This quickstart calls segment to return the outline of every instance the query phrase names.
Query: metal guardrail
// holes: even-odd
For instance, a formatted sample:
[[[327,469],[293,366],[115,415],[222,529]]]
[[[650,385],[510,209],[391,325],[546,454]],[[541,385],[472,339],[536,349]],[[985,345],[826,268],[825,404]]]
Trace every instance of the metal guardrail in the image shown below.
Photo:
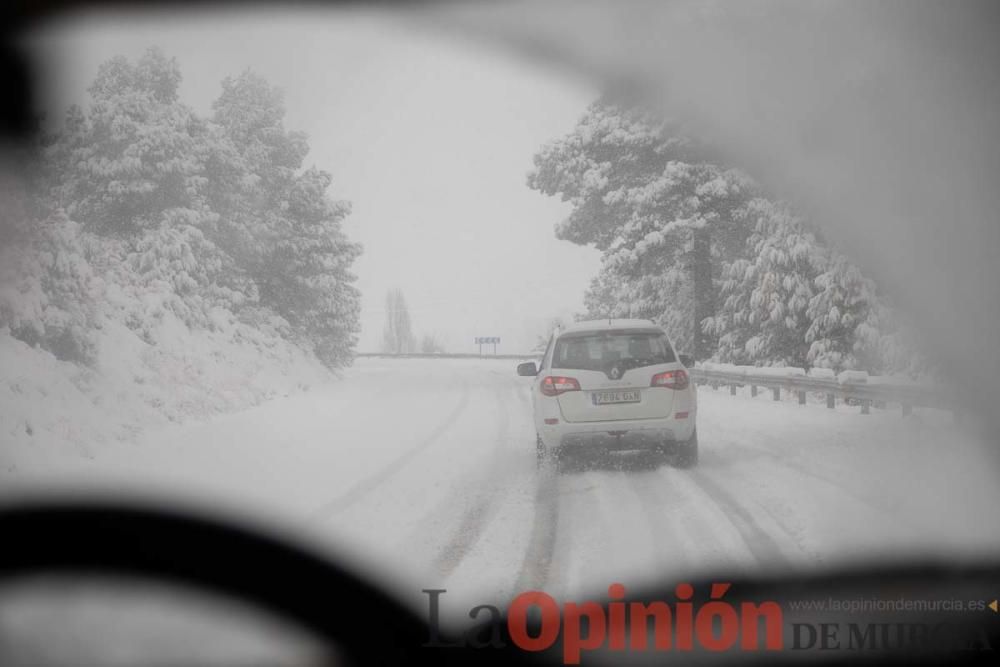
[[[780,390],[796,393],[799,404],[805,404],[807,393],[825,394],[827,408],[834,408],[837,399],[860,406],[862,414],[868,414],[872,405],[883,407],[890,403],[899,405],[904,416],[912,412],[913,407],[930,407],[955,410],[948,398],[926,386],[913,384],[900,384],[849,380],[841,381],[836,378],[820,378],[804,375],[792,375],[784,376],[763,371],[759,373],[743,370],[725,370],[697,368],[688,369],[693,379],[699,384],[713,387],[728,386],[734,396],[738,387],[750,386],[751,395],[755,396],[759,388],[771,389],[774,400],[780,400]]]
[[[877,380],[869,383],[869,376],[861,372],[854,377],[847,377],[842,381],[835,377],[826,378],[810,376],[800,369],[794,369],[801,373],[784,375],[776,369],[762,368],[756,371],[751,367],[736,367],[724,370],[697,366],[688,370],[693,380],[700,385],[708,385],[715,389],[721,386],[728,386],[732,395],[736,394],[738,388],[749,386],[752,396],[756,396],[760,388],[771,390],[773,400],[780,400],[782,390],[796,394],[799,404],[805,404],[808,393],[825,395],[827,408],[835,407],[837,400],[860,406],[861,414],[868,414],[872,406],[883,408],[890,404],[898,404],[904,416],[911,414],[913,407],[930,407],[955,411],[956,407],[942,389],[934,390],[926,385],[890,383]],[[405,354],[368,352],[354,355],[363,358],[404,358],[427,359],[433,358],[532,360],[539,358],[540,353],[482,355],[471,353],[409,353]]]

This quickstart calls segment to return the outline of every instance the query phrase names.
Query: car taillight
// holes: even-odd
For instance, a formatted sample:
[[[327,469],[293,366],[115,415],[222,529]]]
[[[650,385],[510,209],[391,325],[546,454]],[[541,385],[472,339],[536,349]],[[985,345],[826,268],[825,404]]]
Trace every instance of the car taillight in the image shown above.
[[[542,381],[540,387],[542,394],[552,397],[571,391],[580,391],[580,386],[577,380],[571,377],[553,376],[547,376]]]
[[[673,370],[659,373],[653,376],[650,387],[661,387],[676,390],[686,389],[689,385],[689,381],[688,374],[683,370]]]

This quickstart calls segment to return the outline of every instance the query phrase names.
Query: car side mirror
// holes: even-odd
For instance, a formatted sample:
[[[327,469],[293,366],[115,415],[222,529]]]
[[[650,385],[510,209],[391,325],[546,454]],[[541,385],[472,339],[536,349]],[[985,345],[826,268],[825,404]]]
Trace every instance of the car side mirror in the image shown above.
[[[517,365],[517,374],[520,376],[536,376],[538,372],[535,362],[525,362]]]
[[[681,364],[687,368],[690,368],[694,366],[695,362],[694,358],[688,354],[679,354],[678,358]]]

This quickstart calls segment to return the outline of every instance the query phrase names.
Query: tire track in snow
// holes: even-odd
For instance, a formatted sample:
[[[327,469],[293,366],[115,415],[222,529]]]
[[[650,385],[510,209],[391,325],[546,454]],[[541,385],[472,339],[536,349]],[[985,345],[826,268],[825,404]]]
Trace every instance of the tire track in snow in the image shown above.
[[[852,500],[873,510],[893,521],[897,521],[916,531],[923,529],[906,517],[902,517],[886,503],[872,499],[845,486],[840,482],[817,472],[801,464],[764,449],[739,443],[731,443],[732,447],[756,454],[766,458],[770,463],[798,474],[824,483]]]
[[[637,478],[647,474],[650,462],[637,459],[628,462],[619,461],[609,469],[603,467],[588,476],[595,482],[594,493],[589,495],[594,501],[594,507],[581,506],[581,517],[589,516],[591,524],[598,529],[596,536],[590,539],[593,548],[588,550],[590,563],[586,565],[585,577],[578,578],[577,585],[582,586],[592,581],[600,581],[605,584],[621,582],[628,586],[641,585],[655,578],[662,569],[657,561],[663,545],[658,542],[662,530],[657,529],[650,513],[656,507],[644,507],[645,499],[636,492]]]
[[[786,567],[791,565],[789,559],[785,556],[776,540],[761,528],[751,513],[745,508],[717,482],[700,471],[687,471],[691,480],[704,491],[707,496],[721,509],[739,533],[750,551],[760,564],[766,567]]]
[[[565,598],[573,597],[589,582],[606,579],[607,564],[620,562],[614,547],[619,528],[613,518],[609,521],[607,502],[616,493],[607,489],[612,477],[604,471],[585,468],[571,471],[557,467],[552,483],[555,487],[555,502],[558,514],[558,525],[555,531],[547,572],[543,582],[547,593]],[[567,464],[564,460],[556,465]]]
[[[677,509],[665,500],[661,493],[660,483],[664,479],[653,472],[643,472],[633,476],[629,488],[639,501],[639,505],[653,540],[657,554],[657,558],[672,559],[671,569],[678,572],[690,568],[688,550],[681,538],[671,512]]]
[[[686,574],[692,570],[703,570],[744,571],[748,560],[756,561],[743,536],[734,526],[725,509],[710,499],[706,503],[705,490],[690,479],[691,470],[678,469],[668,464],[662,464],[655,474],[660,483],[654,487],[658,497],[677,525],[681,548],[687,560],[682,574]]]
[[[531,534],[522,565],[513,589],[516,593],[531,590],[541,590],[548,578],[555,545],[558,515],[559,486],[556,477],[557,473],[551,460],[539,470],[535,501],[535,514],[532,526]]]
[[[359,481],[341,495],[322,506],[313,513],[314,520],[322,520],[343,511],[376,488],[404,467],[413,459],[431,446],[454,425],[458,417],[465,409],[469,402],[468,381],[462,383],[459,401],[444,420],[439,423],[425,438],[370,476]]]
[[[464,513],[451,537],[440,550],[432,564],[434,571],[444,577],[449,576],[462,562],[477,542],[485,529],[496,515],[498,502],[510,486],[505,483],[511,471],[505,460],[510,451],[507,445],[510,433],[510,423],[511,419],[508,395],[509,387],[502,390],[498,387],[496,391],[499,421],[493,444],[492,455],[486,471],[476,488],[483,489],[474,502]],[[449,504],[468,496],[468,489],[458,489],[444,501]]]
[[[888,539],[898,531],[904,534],[921,534],[922,528],[910,518],[893,509],[886,503],[876,501],[846,486],[842,483],[814,471],[803,464],[792,462],[767,450],[751,446],[733,445],[734,449],[751,452],[769,465],[773,465],[778,473],[787,475],[798,484],[814,480],[821,484],[812,486],[809,501],[823,508],[836,507],[838,511],[829,513],[829,516],[854,517],[858,520],[874,525],[879,525],[882,535]],[[815,530],[816,522],[807,510],[803,513],[802,504],[790,500],[788,496],[766,494],[755,498],[756,504],[796,545],[813,562],[823,563],[828,555],[827,550],[809,540],[810,532]],[[842,529],[849,535],[854,528],[852,524]],[[834,534],[829,527],[824,527],[819,531]]]

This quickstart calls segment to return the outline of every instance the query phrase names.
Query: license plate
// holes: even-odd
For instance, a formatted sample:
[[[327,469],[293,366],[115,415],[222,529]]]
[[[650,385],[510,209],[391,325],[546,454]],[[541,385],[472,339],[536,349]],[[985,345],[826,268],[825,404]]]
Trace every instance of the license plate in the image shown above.
[[[604,391],[592,393],[592,401],[594,405],[601,405],[627,403],[634,403],[640,401],[640,390],[619,390],[617,391]]]

